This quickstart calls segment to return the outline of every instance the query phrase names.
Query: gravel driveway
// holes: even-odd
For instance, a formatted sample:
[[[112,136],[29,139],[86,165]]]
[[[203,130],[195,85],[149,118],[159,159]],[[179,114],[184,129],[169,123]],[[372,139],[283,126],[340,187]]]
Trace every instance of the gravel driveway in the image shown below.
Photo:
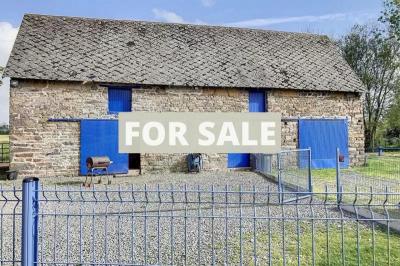
[[[301,231],[294,231],[300,218],[302,231],[309,227],[326,228],[326,217],[337,218],[342,215],[334,209],[335,205],[322,205],[318,199],[303,199],[296,204],[278,205],[277,186],[258,174],[251,172],[234,172],[205,172],[198,174],[177,174],[165,173],[113,179],[113,184],[107,187],[100,185],[89,189],[80,187],[83,178],[42,180],[45,191],[41,193],[39,220],[39,261],[43,263],[82,264],[126,265],[149,264],[178,265],[238,264],[241,259],[244,264],[252,262],[256,259],[261,265],[267,263],[272,255],[278,260],[282,257],[276,250],[281,251],[286,238],[300,235]],[[4,262],[19,259],[21,202],[13,202],[13,191],[3,192],[8,199],[6,203],[3,196],[1,212],[0,260]],[[53,184],[58,184],[56,190]]]

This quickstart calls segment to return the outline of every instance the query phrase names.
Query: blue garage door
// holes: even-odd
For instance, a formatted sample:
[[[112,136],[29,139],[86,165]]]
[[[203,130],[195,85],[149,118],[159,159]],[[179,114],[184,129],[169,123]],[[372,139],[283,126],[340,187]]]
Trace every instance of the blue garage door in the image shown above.
[[[348,142],[348,128],[347,121],[343,119],[334,120],[322,119],[318,120],[310,119],[299,120],[299,148],[306,148],[311,147],[312,151],[312,168],[335,168],[336,162],[336,148],[339,147],[340,151],[345,157],[345,162],[340,164],[343,167],[348,167],[349,163]]]
[[[249,112],[265,112],[266,108],[265,107],[265,92],[263,91],[250,91],[249,94]],[[229,154],[228,155],[228,168],[249,167],[250,165],[250,154],[236,153],[231,153]]]
[[[118,120],[82,120],[80,124],[80,173],[85,176],[87,172],[86,163],[86,159],[91,156],[108,156],[112,162],[109,168],[110,173],[128,173],[128,154],[118,153]]]

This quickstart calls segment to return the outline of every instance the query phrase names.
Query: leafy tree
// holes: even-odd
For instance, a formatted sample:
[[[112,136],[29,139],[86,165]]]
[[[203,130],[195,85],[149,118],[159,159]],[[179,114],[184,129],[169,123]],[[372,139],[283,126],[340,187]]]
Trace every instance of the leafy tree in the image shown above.
[[[389,30],[389,34],[393,37],[397,39],[397,41],[400,41],[400,0],[385,0],[384,3],[384,11],[382,12],[382,16],[378,20],[387,25]]]
[[[394,100],[392,105],[386,115],[384,123],[385,125],[385,135],[386,139],[389,139],[389,142],[395,142],[398,146],[400,142],[400,82],[398,82],[396,92],[396,96]],[[395,39],[400,44],[400,0],[384,0],[384,10],[381,17],[380,16],[379,21],[387,25],[389,37]],[[400,71],[396,73],[398,77],[400,75]],[[400,60],[399,57],[396,59]]]
[[[4,68],[0,66],[0,87],[2,84],[2,79],[1,81],[2,74],[4,70]]]
[[[399,78],[397,72],[400,68],[399,57],[400,47],[399,42],[389,36],[386,30],[376,25],[357,25],[352,28],[351,32],[342,38],[339,43],[344,57],[362,81],[365,87],[364,100],[364,126],[365,132],[366,148],[371,149],[375,146],[375,138],[378,127],[384,115],[391,103],[397,87]]]
[[[400,81],[397,86],[397,91],[393,103],[389,109],[385,118],[385,137],[390,140],[391,140],[395,139],[398,144],[400,140]]]

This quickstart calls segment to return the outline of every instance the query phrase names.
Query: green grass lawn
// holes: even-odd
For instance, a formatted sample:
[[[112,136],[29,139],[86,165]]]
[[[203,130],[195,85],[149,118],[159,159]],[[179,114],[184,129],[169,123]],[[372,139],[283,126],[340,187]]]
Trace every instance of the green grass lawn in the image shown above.
[[[314,231],[309,223],[303,222],[299,222],[299,233],[297,233],[297,228],[295,223],[285,224],[285,246],[283,247],[282,231],[278,230],[273,230],[270,237],[267,233],[258,233],[256,239],[258,263],[262,265],[268,264],[269,243],[271,243],[272,265],[283,265],[283,255],[285,253],[286,265],[298,265],[298,258],[299,256],[301,265],[312,265],[313,258],[316,265],[357,265],[359,260],[361,265],[389,265],[389,259],[391,265],[400,265],[400,236],[392,232],[388,235],[384,228],[381,229],[377,226],[374,231],[369,227],[360,223],[357,230],[357,224],[346,222],[342,228],[339,223],[331,224],[328,226],[324,223],[315,223]],[[252,233],[245,233],[243,237],[242,256],[244,265],[250,265],[254,264],[254,239]],[[240,262],[240,242],[237,237],[231,243],[233,246],[233,253],[230,257],[233,264]],[[313,244],[314,246],[314,256],[313,253]]]
[[[2,143],[7,142],[8,144],[9,140],[9,135],[0,135],[0,143]]]
[[[312,169],[313,187],[313,191],[319,193],[327,191],[326,190],[327,188],[328,192],[332,192],[336,191],[336,169]]]
[[[356,167],[353,169],[357,172],[366,176],[377,177],[391,179],[400,180],[400,153],[392,153],[387,152],[382,156],[377,156],[376,154],[372,154],[368,156],[367,164],[366,166]]]
[[[371,177],[380,179],[395,180],[400,181],[400,153],[385,153],[385,155],[380,157],[374,154],[368,155],[367,165],[363,166],[354,167],[349,169],[341,169],[343,175],[349,174],[351,172],[367,177]],[[336,169],[313,169],[312,174],[315,192],[325,192],[325,185],[328,185],[328,190],[333,192],[333,189],[335,189],[336,183]]]
[[[0,135],[0,162],[7,161],[9,160],[9,135]],[[4,144],[5,143],[7,144]]]

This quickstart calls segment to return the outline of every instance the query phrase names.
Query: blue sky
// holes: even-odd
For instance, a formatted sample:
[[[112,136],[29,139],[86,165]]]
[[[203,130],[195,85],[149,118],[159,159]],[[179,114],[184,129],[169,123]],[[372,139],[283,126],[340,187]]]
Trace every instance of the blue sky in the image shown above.
[[[130,0],[2,0],[0,15],[0,66],[5,65],[24,13],[34,13],[54,15],[80,16],[89,17],[170,22],[221,25],[289,31],[314,32],[312,33],[326,34],[334,38],[338,38],[350,30],[351,26],[357,23],[366,23],[370,21],[376,21],[382,8],[382,0],[256,0],[241,1],[237,0],[156,0],[138,1]],[[0,87],[0,122],[8,120],[8,80],[4,79],[4,85]]]

